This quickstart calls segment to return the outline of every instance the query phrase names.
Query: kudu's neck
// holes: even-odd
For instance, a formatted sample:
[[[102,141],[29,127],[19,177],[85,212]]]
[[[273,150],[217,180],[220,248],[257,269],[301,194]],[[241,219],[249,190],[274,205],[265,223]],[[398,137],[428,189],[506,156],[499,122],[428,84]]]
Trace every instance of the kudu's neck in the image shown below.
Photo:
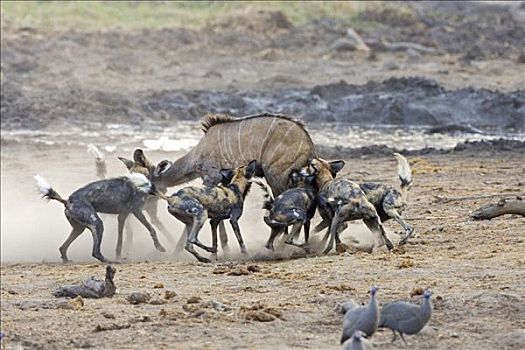
[[[193,156],[194,152],[194,148],[192,150],[180,158],[173,162],[169,169],[163,173],[158,176],[157,181],[164,187],[170,187],[185,183],[194,179],[199,176],[195,169],[195,161]]]

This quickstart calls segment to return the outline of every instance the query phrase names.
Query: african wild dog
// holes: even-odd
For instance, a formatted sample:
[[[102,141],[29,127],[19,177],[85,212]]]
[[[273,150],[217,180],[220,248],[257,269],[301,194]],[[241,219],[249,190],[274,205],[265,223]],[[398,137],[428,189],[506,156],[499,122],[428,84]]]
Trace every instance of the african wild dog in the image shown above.
[[[285,191],[275,198],[272,197],[267,186],[260,182],[256,182],[265,192],[266,201],[264,202],[263,209],[267,209],[267,213],[264,218],[265,223],[271,228],[270,238],[266,244],[267,249],[274,250],[273,244],[276,237],[283,232],[288,226],[293,225],[292,231],[288,236],[285,243],[300,247],[308,251],[309,249],[308,243],[309,239],[310,222],[315,213],[317,202],[316,197],[317,191],[315,183],[315,175],[310,175],[306,176],[302,175],[296,170],[292,170],[290,174],[289,189]],[[305,240],[304,244],[298,244],[294,242],[295,237],[299,235],[301,227],[304,226]]]
[[[71,233],[59,250],[64,262],[68,262],[67,251],[70,244],[87,228],[91,231],[93,238],[92,256],[103,262],[109,262],[100,251],[104,227],[98,213],[118,214],[118,231],[117,256],[119,256],[122,242],[122,233],[124,222],[129,214],[133,214],[149,231],[154,243],[155,248],[162,252],[166,252],[158,240],[155,230],[149,223],[142,212],[142,208],[147,195],[156,193],[154,187],[147,177],[139,173],[133,173],[126,176],[119,177],[93,182],[72,193],[66,201],[39,175],[35,176],[38,188],[43,197],[49,200],[53,199],[62,203],[65,208],[65,214],[72,227]]]
[[[344,167],[345,163],[341,160],[329,162],[318,158],[311,159],[308,165],[300,171],[306,175],[316,175],[316,183],[319,190],[318,195],[318,208],[325,224],[329,222],[329,229],[330,237],[329,242],[324,252],[325,255],[333,248],[335,239],[339,243],[339,233],[342,226],[347,221],[357,220],[361,219],[371,231],[375,233],[380,245],[385,244],[389,250],[393,249],[393,244],[387,237],[379,216],[373,204],[368,201],[364,193],[357,183],[344,179],[335,179],[336,174]]]
[[[202,188],[192,186],[183,188],[169,197],[160,193],[158,194],[168,202],[168,212],[186,225],[185,230],[187,237],[185,249],[202,262],[210,262],[210,259],[203,257],[196,252],[193,246],[194,244],[215,255],[217,251],[217,227],[221,221],[229,219],[243,254],[247,253],[240,230],[238,221],[243,211],[244,200],[251,187],[250,179],[254,176],[256,169],[256,161],[252,160],[248,165],[239,167],[235,169],[224,169],[219,172],[224,179],[231,179],[228,185],[209,186]],[[207,219],[210,219],[212,231],[212,247],[208,247],[198,240],[198,234]]]
[[[410,189],[412,181],[411,170],[407,160],[400,153],[394,153],[398,163],[398,176],[400,180],[400,192],[392,186],[368,182],[360,184],[360,186],[369,201],[374,205],[379,216],[382,222],[392,219],[396,220],[405,230],[405,234],[399,243],[400,245],[405,244],[412,235],[414,231],[413,227],[405,221],[401,215],[406,206],[408,191]]]

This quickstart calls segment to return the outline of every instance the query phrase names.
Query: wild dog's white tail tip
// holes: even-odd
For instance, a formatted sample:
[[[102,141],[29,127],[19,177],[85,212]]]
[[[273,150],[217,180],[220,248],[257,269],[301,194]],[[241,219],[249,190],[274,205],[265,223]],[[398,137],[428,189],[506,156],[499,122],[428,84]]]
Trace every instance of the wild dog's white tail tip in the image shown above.
[[[144,193],[148,193],[152,190],[152,185],[148,178],[144,175],[139,173],[131,173],[126,175],[126,176],[138,190],[144,192]]]
[[[396,157],[398,164],[398,175],[401,181],[401,185],[402,187],[410,185],[412,181],[412,177],[410,165],[405,157],[398,153],[397,153],[392,154]]]
[[[44,196],[48,195],[52,187],[51,186],[43,177],[37,174],[34,177],[38,191]]]
[[[98,160],[101,161],[105,160],[105,156],[104,155],[100,150],[99,148],[92,144],[89,144],[87,147],[87,152]]]

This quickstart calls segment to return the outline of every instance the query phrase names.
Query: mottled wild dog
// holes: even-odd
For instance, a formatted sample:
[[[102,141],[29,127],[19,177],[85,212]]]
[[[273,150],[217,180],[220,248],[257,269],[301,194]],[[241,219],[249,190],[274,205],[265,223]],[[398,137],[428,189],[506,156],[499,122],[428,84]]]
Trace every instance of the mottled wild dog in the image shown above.
[[[251,187],[250,179],[254,176],[257,165],[255,159],[245,166],[241,166],[234,169],[224,169],[220,171],[222,179],[231,179],[228,185],[207,186],[202,188],[192,186],[183,188],[169,197],[160,193],[158,194],[168,202],[168,212],[186,225],[184,233],[187,237],[185,248],[201,262],[210,262],[210,259],[203,257],[195,251],[193,244],[215,255],[217,251],[217,227],[221,221],[229,219],[243,254],[247,253],[240,230],[238,221],[243,211],[244,200]],[[198,240],[198,234],[204,224],[210,218],[212,233],[212,247],[208,247]]]
[[[400,180],[400,191],[392,186],[381,184],[368,182],[360,184],[361,189],[363,190],[369,202],[373,204],[382,222],[393,219],[401,225],[405,231],[405,235],[401,240],[399,244],[405,244],[412,235],[414,231],[413,227],[405,221],[401,215],[406,206],[408,193],[412,182],[411,170],[408,161],[400,153],[394,153],[398,163],[398,176]]]
[[[261,182],[256,182],[265,192],[266,200],[263,205],[263,209],[268,209],[264,219],[265,223],[271,228],[270,238],[266,244],[267,249],[274,250],[273,244],[276,237],[280,234],[285,231],[288,226],[293,225],[292,231],[288,236],[285,243],[300,247],[308,251],[309,232],[311,220],[315,213],[317,202],[316,198],[317,190],[315,182],[315,174],[306,176],[301,174],[296,170],[292,170],[290,174],[289,189],[274,198],[270,194],[268,187]],[[295,237],[299,235],[301,227],[304,227],[305,241],[302,245],[294,242]]]
[[[329,230],[330,236],[328,244],[324,252],[325,255],[334,247],[334,240],[340,241],[338,236],[341,227],[347,221],[357,220],[362,219],[368,228],[376,234],[376,240],[380,242],[380,245],[385,244],[389,250],[393,249],[393,244],[387,237],[379,216],[373,204],[368,201],[364,193],[357,183],[344,179],[335,179],[336,174],[344,167],[345,162],[341,160],[329,162],[318,158],[311,159],[307,166],[301,170],[301,174],[310,175],[316,174],[316,183],[319,190],[318,195],[318,208],[324,223],[329,222]]]
[[[165,250],[158,240],[154,229],[143,215],[142,210],[146,196],[156,193],[154,187],[147,177],[139,173],[133,173],[126,176],[93,182],[72,193],[66,201],[39,175],[35,176],[38,189],[44,198],[61,202],[65,208],[65,214],[72,227],[70,235],[59,249],[63,261],[68,263],[67,250],[70,244],[87,228],[91,231],[93,238],[92,256],[103,262],[109,262],[100,251],[104,227],[98,213],[118,214],[119,241],[117,245],[117,256],[121,247],[123,224],[129,214],[133,214],[149,231],[157,250],[164,252]]]

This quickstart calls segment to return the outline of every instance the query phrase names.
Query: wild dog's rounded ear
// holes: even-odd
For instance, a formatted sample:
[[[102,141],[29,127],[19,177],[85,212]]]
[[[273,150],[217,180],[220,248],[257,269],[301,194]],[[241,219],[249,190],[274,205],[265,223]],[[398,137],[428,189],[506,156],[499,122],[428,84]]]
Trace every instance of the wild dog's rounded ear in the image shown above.
[[[221,183],[225,184],[229,184],[231,181],[234,175],[234,170],[230,169],[221,169],[220,172],[222,178]]]
[[[162,160],[164,161],[159,162],[155,168],[154,171],[154,176],[158,176],[163,173],[167,171],[172,165],[172,162],[167,160]]]
[[[124,164],[128,169],[129,171],[135,165],[134,161],[119,156],[118,159],[124,163]]]
[[[245,169],[245,177],[249,179],[253,176],[255,172],[257,167],[257,163],[256,160],[253,160],[249,162]]]
[[[330,168],[331,173],[335,176],[345,165],[345,162],[342,160],[339,160],[335,161],[329,162]]]
[[[297,170],[293,169],[290,173],[289,178],[292,183],[292,184],[296,184],[300,181],[301,177],[301,175]]]
[[[135,163],[146,168],[151,168],[155,166],[146,158],[146,157],[142,149],[136,149],[133,156]]]

